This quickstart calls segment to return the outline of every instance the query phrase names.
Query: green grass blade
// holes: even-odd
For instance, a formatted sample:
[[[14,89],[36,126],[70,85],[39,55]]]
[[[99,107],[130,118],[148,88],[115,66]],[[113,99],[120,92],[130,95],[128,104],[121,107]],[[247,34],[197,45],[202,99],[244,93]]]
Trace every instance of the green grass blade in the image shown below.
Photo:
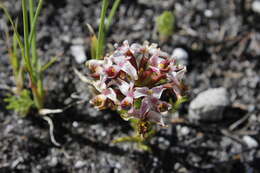
[[[22,5],[23,17],[24,33],[24,53],[23,51],[24,55],[23,56],[25,61],[25,65],[27,69],[30,74],[32,82],[33,82],[34,84],[35,80],[33,76],[33,70],[30,59],[29,41],[28,39],[29,37],[29,26],[28,21],[27,8],[27,4],[26,0],[22,0]]]
[[[8,11],[1,2],[0,4],[0,8],[4,11],[5,14],[12,26],[12,30],[13,29],[15,34],[17,38],[18,43],[21,49],[25,48],[24,47],[19,34],[16,28],[16,26],[13,21]]]
[[[108,20],[106,26],[106,31],[107,33],[111,25],[113,18],[114,17],[117,10],[120,4],[121,0],[116,0],[113,5],[108,17]]]
[[[34,18],[35,6],[34,0],[29,0],[29,6],[30,20],[30,24],[32,36],[32,40],[29,41],[29,43],[31,50],[32,60],[32,64],[33,68],[36,68],[37,66],[38,58],[37,51],[36,34],[37,34],[35,29],[33,33],[32,31],[32,27],[34,26],[32,26]]]
[[[39,0],[39,2],[34,16],[32,21],[31,22],[31,31],[29,37],[29,43],[31,44],[33,37],[33,36],[36,31],[36,26],[38,21],[38,17],[42,8],[43,2],[43,0]]]
[[[53,57],[55,58],[52,58],[49,62],[42,66],[40,71],[43,72],[46,70],[56,62],[58,61],[57,57]]]
[[[17,40],[17,38],[14,34],[13,38],[12,47],[11,62],[12,65],[14,70],[15,70],[15,76],[17,76],[19,69],[20,64],[19,63],[18,56],[17,43],[18,45]]]
[[[101,59],[103,55],[104,49],[104,45],[105,29],[105,18],[106,12],[108,8],[108,0],[103,0],[102,4],[102,8],[99,29],[98,36],[97,53],[96,52],[97,57],[95,58],[100,59]]]
[[[92,59],[96,59],[97,55],[96,56],[97,45],[98,43],[96,35],[93,29],[90,24],[87,23],[86,25],[88,29],[88,30],[90,33],[90,37],[91,41],[90,45],[91,49],[90,47],[91,57]]]

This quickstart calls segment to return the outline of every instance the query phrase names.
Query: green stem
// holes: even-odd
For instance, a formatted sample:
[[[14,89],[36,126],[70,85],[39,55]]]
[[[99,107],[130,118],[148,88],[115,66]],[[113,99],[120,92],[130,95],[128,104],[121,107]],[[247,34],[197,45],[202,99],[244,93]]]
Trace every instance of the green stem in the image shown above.
[[[99,27],[98,38],[97,53],[96,52],[97,59],[100,59],[103,55],[104,47],[103,43],[104,44],[105,28],[105,18],[106,12],[108,8],[108,0],[103,0],[102,5],[101,18]]]
[[[35,80],[33,76],[33,71],[32,66],[30,61],[30,57],[29,42],[28,38],[29,34],[28,20],[27,9],[27,5],[26,0],[22,0],[22,5],[23,17],[24,33],[24,50],[23,55],[27,69],[30,74],[31,79],[34,84],[35,82]]]
[[[33,18],[33,20],[31,20],[31,31],[29,37],[29,43],[31,43],[33,38],[33,33],[35,33],[36,29],[36,25],[38,21],[38,17],[42,8],[43,2],[43,0],[39,0],[39,1],[35,14]]]
[[[111,25],[113,17],[114,17],[117,10],[120,4],[121,0],[116,0],[114,3],[112,8],[110,12],[108,17],[108,21],[106,25],[106,31],[107,33]]]
[[[33,36],[34,37],[36,37],[36,31],[35,28],[37,21],[35,18],[37,19],[36,15],[33,15],[34,11],[34,2],[30,0],[29,8],[30,12],[30,16],[31,30],[30,35],[29,37],[29,27],[27,9],[27,2],[26,0],[22,0],[23,17],[24,33],[24,47],[23,55],[25,62],[26,67],[29,73],[31,83],[31,87],[33,95],[35,106],[39,109],[43,107],[43,98],[42,87],[41,76],[37,71],[38,65],[36,61],[32,66],[31,62],[34,58],[35,62],[37,57],[34,55],[37,55],[36,51],[36,38],[34,38],[35,40],[33,40]],[[32,56],[36,57],[30,58],[32,52]],[[31,36],[32,41],[30,40],[30,36]],[[32,22],[36,22],[33,25]]]
[[[34,15],[35,5],[34,0],[29,0],[29,4],[30,18],[30,27],[32,35],[32,40],[33,41],[29,42],[31,47],[32,59],[32,63],[33,67],[37,67],[37,63],[38,59],[37,54],[36,36],[36,32],[34,32],[36,31],[32,32],[32,26],[33,28],[32,24],[34,19]]]
[[[16,26],[9,13],[2,3],[0,3],[0,8],[3,9],[4,12],[8,19],[11,24],[14,31],[15,35],[17,38],[18,43],[20,48],[23,49],[24,49],[24,47],[22,43],[22,41],[18,32],[16,28]]]

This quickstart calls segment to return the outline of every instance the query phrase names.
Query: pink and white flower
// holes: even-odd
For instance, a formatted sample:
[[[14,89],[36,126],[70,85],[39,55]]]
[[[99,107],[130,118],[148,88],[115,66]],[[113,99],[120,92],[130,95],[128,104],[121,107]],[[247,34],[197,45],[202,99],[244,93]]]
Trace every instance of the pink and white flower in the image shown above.
[[[155,122],[160,125],[165,126],[163,119],[163,115],[167,114],[172,108],[172,106],[167,99],[162,100],[162,95],[170,97],[175,95],[179,99],[182,95],[182,81],[187,68],[176,64],[176,61],[167,54],[159,49],[155,43],[150,45],[147,43],[143,45],[137,44],[133,44],[129,45],[128,41],[124,41],[122,46],[116,46],[116,50],[111,54],[106,56],[103,60],[91,60],[87,62],[87,66],[90,70],[90,74],[93,78],[93,82],[90,82],[99,93],[100,94],[96,96],[90,101],[99,109],[104,109],[110,107],[116,108],[129,117],[134,117],[146,122]],[[174,92],[169,92],[170,89]]]

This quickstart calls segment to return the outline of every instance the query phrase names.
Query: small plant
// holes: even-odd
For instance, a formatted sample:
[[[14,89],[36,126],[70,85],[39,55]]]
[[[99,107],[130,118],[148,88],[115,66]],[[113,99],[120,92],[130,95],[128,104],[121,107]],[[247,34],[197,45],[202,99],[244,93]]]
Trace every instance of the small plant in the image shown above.
[[[166,11],[161,14],[161,15],[156,18],[156,24],[157,30],[159,34],[159,37],[161,41],[165,41],[173,34],[175,22],[175,18],[173,13],[169,11]]]
[[[9,103],[7,107],[7,109],[10,109],[15,110],[20,113],[24,116],[28,114],[29,109],[28,108],[32,107],[34,104],[33,99],[32,101],[30,93],[27,89],[26,91],[25,89],[20,92],[20,95],[10,95],[9,97],[4,100]]]
[[[82,77],[86,83],[87,82],[92,85],[96,94],[91,102],[97,109],[102,110],[108,108],[118,111],[122,118],[126,120],[133,119],[132,125],[138,134],[133,137],[127,137],[115,140],[114,142],[131,141],[139,142],[140,146],[145,147],[143,139],[147,138],[153,134],[153,124],[158,124],[164,127],[166,126],[162,117],[165,115],[184,99],[183,94],[185,88],[182,80],[186,71],[186,67],[177,64],[175,59],[171,58],[168,54],[159,49],[156,44],[151,44],[145,43],[144,45],[136,44],[129,45],[125,40],[122,46],[115,45],[116,50],[109,55],[106,55],[103,60],[89,60],[86,64],[90,72],[91,79]]]
[[[10,96],[5,100],[8,104],[7,109],[13,109],[25,116],[33,106],[38,110],[42,109],[44,105],[45,95],[43,84],[43,74],[46,69],[53,64],[56,60],[55,58],[46,64],[42,66],[38,57],[37,51],[37,47],[36,36],[37,38],[36,26],[38,22],[38,17],[42,8],[43,0],[39,0],[36,9],[36,0],[21,0],[23,16],[23,37],[18,33],[17,28],[17,24],[13,20],[5,7],[0,3],[0,7],[4,12],[8,19],[11,24],[14,34],[13,32],[12,46],[8,46],[10,62],[12,66],[14,78],[16,83],[15,96]],[[26,86],[26,78],[28,74],[29,83]],[[7,31],[7,38],[9,38],[9,35]]]
[[[93,30],[90,25],[87,25],[90,31],[91,35],[91,55],[92,59],[102,59],[104,56],[104,51],[106,43],[106,36],[109,30],[112,23],[113,18],[120,4],[121,0],[115,0],[113,4],[112,8],[106,21],[106,14],[108,9],[109,1],[110,0],[103,0],[102,3],[102,7],[100,19],[99,29],[98,33],[98,37],[97,38]]]

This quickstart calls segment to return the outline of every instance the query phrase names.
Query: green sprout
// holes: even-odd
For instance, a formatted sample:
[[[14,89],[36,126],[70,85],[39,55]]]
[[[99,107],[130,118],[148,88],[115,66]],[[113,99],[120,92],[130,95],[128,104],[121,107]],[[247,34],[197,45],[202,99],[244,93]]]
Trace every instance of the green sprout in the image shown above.
[[[8,103],[7,108],[12,109],[22,114],[26,114],[29,112],[30,108],[34,107],[38,110],[42,109],[44,105],[45,95],[43,84],[43,72],[57,60],[55,58],[46,64],[42,66],[39,60],[37,52],[37,44],[36,39],[37,35],[36,28],[38,22],[38,18],[43,4],[43,0],[39,0],[36,7],[36,0],[21,0],[22,4],[23,20],[23,35],[20,35],[17,30],[17,24],[11,17],[7,9],[0,2],[0,7],[4,12],[6,16],[11,24],[13,32],[12,46],[8,46],[9,57],[13,72],[16,84],[15,96],[9,96],[9,98],[5,99]],[[26,86],[25,78],[28,74],[29,82]],[[7,39],[9,38],[8,31],[7,33]],[[24,103],[28,102],[28,104]]]
[[[156,18],[156,22],[157,32],[158,30],[160,40],[164,41],[166,40],[173,34],[175,22],[175,17],[173,13],[169,11],[164,11],[161,15]]]
[[[7,106],[7,109],[11,109],[15,110],[20,113],[21,113],[22,116],[24,116],[29,113],[29,108],[33,106],[34,104],[33,100],[31,98],[30,91],[25,89],[21,91],[20,95],[11,95],[7,98],[3,99],[10,104]]]
[[[121,0],[115,0],[113,4],[112,8],[106,21],[106,14],[108,9],[109,1],[110,0],[103,0],[102,4],[102,8],[101,12],[99,28],[98,32],[98,36],[97,38],[93,30],[90,25],[88,25],[91,35],[91,55],[92,59],[102,59],[104,56],[104,52],[106,41],[106,36],[109,30],[116,12],[120,4]]]
[[[149,143],[150,139],[156,134],[156,130],[154,128],[153,123],[149,122],[150,123],[145,122],[141,122],[137,119],[130,119],[130,124],[133,129],[134,129],[134,134],[136,135],[130,136],[126,136],[117,138],[112,141],[112,142],[116,144],[117,143],[128,142],[136,144],[137,148],[141,150],[142,151],[146,151],[151,152],[151,147],[150,149]],[[147,127],[147,132],[144,137],[143,135],[139,133],[140,129],[139,130],[140,125],[141,127],[143,126]]]

